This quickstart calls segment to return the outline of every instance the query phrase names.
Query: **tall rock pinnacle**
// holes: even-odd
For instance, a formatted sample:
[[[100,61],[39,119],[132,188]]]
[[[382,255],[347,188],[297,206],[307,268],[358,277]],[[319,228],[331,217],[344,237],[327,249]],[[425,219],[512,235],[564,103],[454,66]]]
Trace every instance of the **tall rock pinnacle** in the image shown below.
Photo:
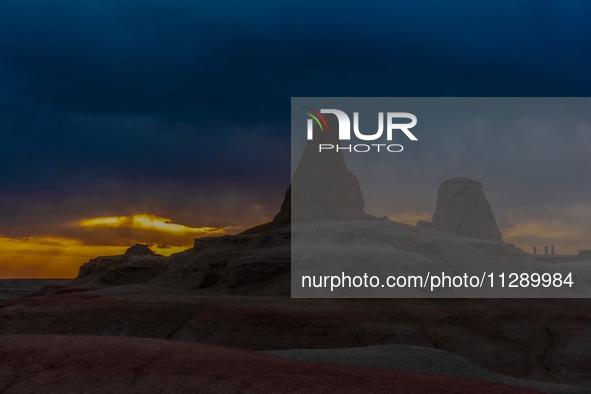
[[[435,212],[432,221],[431,228],[466,237],[502,242],[502,236],[497,224],[489,202],[482,191],[482,184],[478,181],[465,177],[458,177],[445,180],[439,188]]]
[[[314,140],[308,142],[293,176],[292,183],[292,220],[315,220],[320,219],[333,220],[364,219],[368,217],[364,212],[364,199],[356,176],[347,168],[342,151],[337,152],[335,149],[319,152],[318,143],[337,145],[344,142],[338,140],[338,122],[335,115],[329,114],[325,115],[329,130],[320,130],[320,126],[314,125]]]

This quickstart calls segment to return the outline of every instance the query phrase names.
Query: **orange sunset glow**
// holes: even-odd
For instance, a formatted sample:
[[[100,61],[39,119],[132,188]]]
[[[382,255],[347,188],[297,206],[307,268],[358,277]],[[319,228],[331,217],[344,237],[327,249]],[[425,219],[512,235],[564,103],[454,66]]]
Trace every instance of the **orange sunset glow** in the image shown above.
[[[194,228],[174,223],[169,219],[159,217],[152,215],[134,215],[130,216],[102,217],[82,220],[77,224],[83,227],[123,227],[139,229],[151,230],[188,235],[197,237],[211,235],[221,235],[225,234],[225,229],[209,227]]]
[[[123,254],[127,248],[137,243],[148,244],[155,253],[167,256],[190,248],[194,238],[224,235],[230,227],[223,228],[205,227],[194,228],[173,222],[169,219],[153,215],[144,214],[138,215],[89,218],[65,225],[81,236],[36,236],[21,238],[0,237],[0,278],[31,278],[35,277],[56,278],[74,278],[78,273],[79,267],[85,262],[96,257]]]

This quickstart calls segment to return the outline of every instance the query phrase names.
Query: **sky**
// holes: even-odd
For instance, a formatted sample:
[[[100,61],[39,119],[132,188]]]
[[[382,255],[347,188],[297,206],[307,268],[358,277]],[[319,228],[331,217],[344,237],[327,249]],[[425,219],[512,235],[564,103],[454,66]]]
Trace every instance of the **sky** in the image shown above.
[[[32,1],[7,0],[0,3],[0,277],[75,277],[81,264],[94,256],[118,254],[137,242],[150,244],[158,253],[169,254],[190,246],[195,237],[235,233],[273,218],[290,181],[290,96],[589,96],[591,92],[591,28],[591,3],[585,0],[539,1],[368,1],[364,2],[200,1]],[[438,166],[455,161],[479,141],[467,141],[438,159]],[[410,207],[403,215],[424,215],[425,207]],[[504,193],[498,184],[489,198],[495,210],[495,195]],[[577,218],[579,205],[563,205]],[[548,186],[541,182],[531,186],[543,194]],[[507,221],[513,228],[522,222]],[[551,163],[536,159],[541,166]]]

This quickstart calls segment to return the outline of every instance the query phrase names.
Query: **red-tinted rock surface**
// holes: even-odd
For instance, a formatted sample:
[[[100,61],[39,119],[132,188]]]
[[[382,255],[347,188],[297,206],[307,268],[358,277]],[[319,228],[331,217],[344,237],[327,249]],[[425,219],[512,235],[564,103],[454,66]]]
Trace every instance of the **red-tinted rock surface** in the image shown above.
[[[591,303],[587,300],[427,300],[398,299],[392,300],[316,300],[258,297],[174,295],[140,294],[137,287],[124,287],[13,300],[0,304],[0,334],[61,334],[129,336],[171,339],[224,345],[252,350],[268,350],[298,348],[337,348],[385,344],[404,344],[444,349],[463,356],[491,370],[514,377],[569,384],[591,382]]]
[[[0,392],[5,393],[137,393],[272,393],[399,393],[403,394],[428,393],[534,394],[539,392],[469,379],[374,368],[368,368],[290,360],[226,347],[149,339],[76,336],[17,336],[0,336]]]

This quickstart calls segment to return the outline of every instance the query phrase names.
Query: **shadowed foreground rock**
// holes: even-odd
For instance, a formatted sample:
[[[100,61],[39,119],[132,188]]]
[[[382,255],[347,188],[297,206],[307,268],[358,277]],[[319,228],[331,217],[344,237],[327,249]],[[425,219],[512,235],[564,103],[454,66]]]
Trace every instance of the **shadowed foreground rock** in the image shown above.
[[[550,393],[573,394],[589,394],[591,388],[555,384],[537,381],[513,378],[487,370],[456,354],[439,349],[404,345],[377,345],[364,347],[333,349],[294,349],[264,352],[262,353],[298,360],[323,362],[367,367],[386,368],[423,373],[462,377],[503,384],[510,386],[538,390]]]
[[[166,268],[166,264],[167,258],[154,253],[145,245],[138,244],[129,248],[123,255],[115,256],[103,256],[92,259],[80,267],[78,276],[70,284],[76,286],[92,283],[104,285],[123,285],[146,282],[163,272]]]
[[[378,393],[423,394],[427,393],[460,394],[468,393],[495,394],[532,394],[540,392],[469,379],[375,368],[368,368],[290,360],[237,349],[201,344],[194,344],[150,339],[74,336],[0,336],[0,393],[32,393],[140,393],[144,394],[159,393],[267,393],[271,394],[290,393]]]
[[[302,299],[196,294],[163,294],[159,289],[145,294],[146,287],[136,285],[78,292],[66,288],[67,293],[11,300],[0,304],[0,334],[48,334],[146,337],[223,345],[252,350],[307,349],[324,349],[393,344],[401,344],[442,349],[458,354],[492,371],[519,378],[566,384],[591,383],[591,306],[590,300],[460,299],[418,300],[408,299],[376,300]]]
[[[284,224],[277,229],[263,233],[252,233],[218,237],[208,237],[196,239],[194,247],[168,257],[146,254],[145,250],[140,254],[100,257],[90,260],[81,267],[78,277],[71,282],[70,286],[90,285],[107,286],[116,286],[136,284],[146,284],[150,289],[157,288],[164,292],[174,289],[197,290],[206,288],[227,293],[243,293],[261,295],[289,295],[290,261],[290,228]]]

